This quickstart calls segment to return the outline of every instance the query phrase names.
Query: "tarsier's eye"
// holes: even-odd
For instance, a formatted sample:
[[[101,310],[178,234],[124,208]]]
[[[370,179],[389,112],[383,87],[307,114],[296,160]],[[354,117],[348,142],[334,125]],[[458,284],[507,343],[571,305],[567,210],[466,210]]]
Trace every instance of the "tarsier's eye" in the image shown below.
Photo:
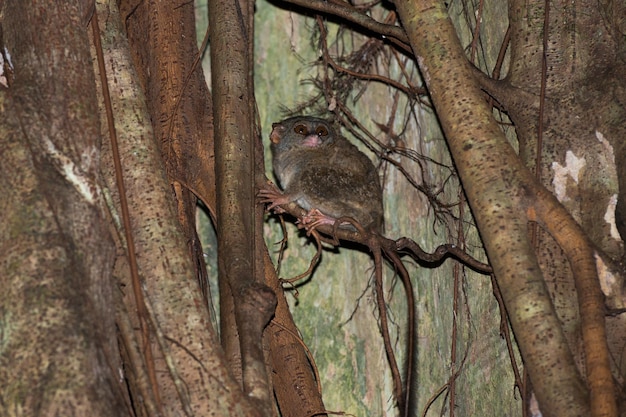
[[[318,126],[316,129],[316,134],[319,136],[326,136],[328,135],[328,131],[326,127],[322,126]]]
[[[301,124],[299,124],[294,127],[294,129],[295,133],[303,135],[305,135],[309,132],[308,131],[305,125]]]

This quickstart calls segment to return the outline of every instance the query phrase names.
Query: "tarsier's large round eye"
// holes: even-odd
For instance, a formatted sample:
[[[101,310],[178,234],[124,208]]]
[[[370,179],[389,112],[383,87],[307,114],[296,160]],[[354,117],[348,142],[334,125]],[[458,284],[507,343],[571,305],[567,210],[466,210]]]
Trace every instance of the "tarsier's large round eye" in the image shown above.
[[[308,132],[308,130],[306,126],[302,124],[299,124],[294,127],[294,129],[295,133],[303,135],[306,135]]]
[[[319,136],[326,136],[328,135],[328,131],[326,127],[322,126],[318,126],[316,129],[316,134]]]

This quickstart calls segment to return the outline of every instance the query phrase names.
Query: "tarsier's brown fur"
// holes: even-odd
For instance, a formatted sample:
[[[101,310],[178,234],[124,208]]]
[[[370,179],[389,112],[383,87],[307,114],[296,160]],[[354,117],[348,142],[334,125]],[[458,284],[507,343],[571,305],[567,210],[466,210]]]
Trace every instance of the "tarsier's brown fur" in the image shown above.
[[[273,206],[287,202],[294,201],[306,210],[317,210],[327,217],[323,219],[318,213],[309,213],[326,224],[333,224],[334,220],[344,216],[350,216],[368,230],[378,233],[382,232],[383,216],[382,191],[377,172],[370,159],[346,139],[334,131],[331,125],[324,120],[311,117],[294,117],[274,124],[270,138],[273,157],[273,168],[283,191],[277,195],[268,196]]]

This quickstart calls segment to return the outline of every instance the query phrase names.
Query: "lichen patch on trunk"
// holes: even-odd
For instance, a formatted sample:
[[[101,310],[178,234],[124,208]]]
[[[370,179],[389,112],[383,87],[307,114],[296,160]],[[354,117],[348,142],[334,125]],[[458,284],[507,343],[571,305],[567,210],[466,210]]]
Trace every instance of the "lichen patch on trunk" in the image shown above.
[[[584,157],[578,158],[570,149],[566,153],[565,166],[563,166],[557,162],[552,162],[552,169],[554,172],[553,185],[557,199],[562,202],[570,200],[570,198],[567,192],[567,184],[569,177],[578,185],[578,177],[581,169],[586,165],[586,161]]]

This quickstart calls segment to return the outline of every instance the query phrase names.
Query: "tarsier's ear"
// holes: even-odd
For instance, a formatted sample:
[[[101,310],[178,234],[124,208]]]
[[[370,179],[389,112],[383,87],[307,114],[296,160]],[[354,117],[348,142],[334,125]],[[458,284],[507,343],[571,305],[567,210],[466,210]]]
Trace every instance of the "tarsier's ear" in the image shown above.
[[[272,143],[277,144],[279,143],[286,129],[285,126],[279,123],[273,123],[272,126],[272,131],[270,135],[270,139]]]

